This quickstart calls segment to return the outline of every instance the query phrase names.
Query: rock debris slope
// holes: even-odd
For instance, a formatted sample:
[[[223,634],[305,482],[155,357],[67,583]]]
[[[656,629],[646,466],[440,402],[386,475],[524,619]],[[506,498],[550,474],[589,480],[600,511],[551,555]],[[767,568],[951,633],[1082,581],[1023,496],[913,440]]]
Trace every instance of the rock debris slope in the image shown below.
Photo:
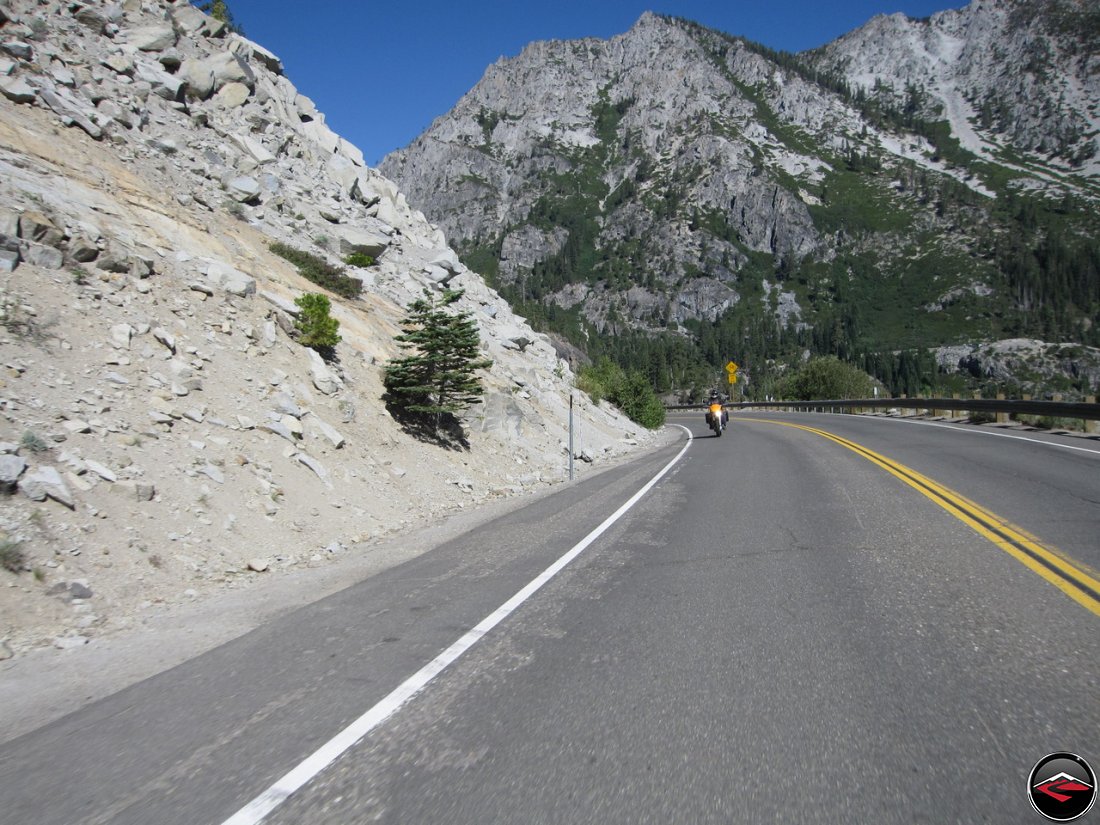
[[[0,549],[9,569],[0,569],[0,658],[46,643],[66,648],[141,622],[152,608],[199,599],[213,589],[245,587],[258,575],[316,565],[343,554],[369,551],[370,541],[495,497],[517,495],[563,479],[567,465],[567,414],[573,374],[544,336],[537,334],[447,248],[444,234],[411,208],[393,183],[365,165],[360,151],[326,127],[324,116],[287,78],[277,57],[183,2],[62,3],[14,1],[0,4],[0,480]],[[464,417],[471,449],[453,452],[416,441],[395,424],[381,404],[381,364],[398,352],[392,340],[409,299],[442,285],[463,288],[493,368],[485,374],[486,397]],[[329,364],[292,338],[295,295],[319,290],[267,247],[274,240],[338,261],[351,250],[371,254],[377,264],[347,271],[364,282],[360,299],[332,299],[343,339]],[[610,409],[576,394],[579,467],[649,444],[653,437]]]

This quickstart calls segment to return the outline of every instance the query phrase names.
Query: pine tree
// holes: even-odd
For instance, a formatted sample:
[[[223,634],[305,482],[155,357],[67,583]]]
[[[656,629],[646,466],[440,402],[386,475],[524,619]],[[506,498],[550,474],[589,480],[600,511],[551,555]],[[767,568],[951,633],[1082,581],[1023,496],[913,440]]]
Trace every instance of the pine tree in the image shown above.
[[[384,381],[387,402],[401,411],[432,420],[435,436],[439,436],[444,414],[455,414],[478,400],[484,391],[480,379],[475,373],[490,366],[492,361],[480,357],[479,338],[476,324],[468,312],[451,313],[448,309],[465,294],[460,290],[446,290],[437,297],[425,288],[423,297],[410,303],[402,326],[403,332],[394,337],[400,346],[412,354],[389,361],[385,368]]]
[[[211,2],[204,3],[199,6],[200,10],[206,13],[215,19],[226,24],[230,31],[234,32],[243,36],[244,32],[234,19],[231,11],[226,0],[211,0]]]
[[[341,341],[338,331],[340,321],[330,316],[331,303],[327,296],[317,293],[307,293],[296,298],[295,302],[301,311],[299,316],[295,321],[295,326],[299,333],[299,343],[316,350],[324,356],[331,356],[333,348]]]

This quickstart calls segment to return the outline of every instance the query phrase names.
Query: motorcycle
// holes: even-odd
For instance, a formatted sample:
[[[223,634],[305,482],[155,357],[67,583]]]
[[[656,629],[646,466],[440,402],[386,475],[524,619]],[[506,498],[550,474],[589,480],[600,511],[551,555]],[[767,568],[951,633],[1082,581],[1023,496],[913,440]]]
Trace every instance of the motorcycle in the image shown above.
[[[728,419],[727,414],[724,410],[714,411],[708,410],[706,414],[706,420],[708,424],[714,432],[717,437],[721,437],[722,433],[725,428]]]

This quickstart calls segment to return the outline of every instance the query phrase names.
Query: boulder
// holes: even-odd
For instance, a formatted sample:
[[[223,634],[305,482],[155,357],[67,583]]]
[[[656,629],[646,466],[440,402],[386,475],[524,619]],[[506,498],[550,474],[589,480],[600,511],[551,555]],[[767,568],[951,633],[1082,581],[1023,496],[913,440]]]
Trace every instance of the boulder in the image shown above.
[[[339,241],[341,255],[345,256],[355,252],[360,252],[378,258],[389,246],[391,242],[390,238],[380,232],[351,226],[341,226],[334,231]]]
[[[108,18],[101,9],[91,6],[77,6],[75,11],[74,16],[80,24],[87,28],[95,34],[103,34],[107,26]]]
[[[318,390],[327,395],[332,395],[339,391],[341,383],[335,374],[331,371],[317,352],[307,348],[310,364],[311,376],[313,384]]]
[[[459,274],[464,271],[464,267],[460,262],[456,253],[452,249],[448,248],[435,255],[429,263],[430,266],[436,266],[444,269],[453,274]]]
[[[319,147],[325,158],[331,157],[339,146],[339,137],[334,133],[320,120],[311,120],[301,124],[300,129],[304,135]]]
[[[306,420],[312,428],[316,429],[321,436],[328,440],[331,445],[336,449],[342,448],[346,442],[344,438],[336,429],[314,414],[311,414]]]
[[[297,439],[302,437],[304,430],[301,421],[296,417],[292,415],[282,415],[279,420],[278,423],[288,431]]]
[[[78,101],[71,93],[63,89],[42,87],[39,92],[39,98],[67,125],[74,125],[78,126],[94,139],[99,141],[103,136],[103,131],[93,120],[96,110],[89,102]]]
[[[135,70],[135,64],[131,55],[123,53],[113,53],[104,58],[101,63],[119,75],[129,77],[133,75]]]
[[[184,85],[184,79],[144,62],[139,62],[135,68],[135,79],[148,83],[155,95],[163,99],[173,101],[179,99]]]
[[[192,35],[202,30],[206,24],[209,18],[197,8],[189,4],[178,4],[171,10],[171,19],[174,26],[185,34]]]
[[[16,269],[20,260],[19,252],[6,250],[0,250],[0,273],[11,273]]]
[[[284,75],[284,66],[280,58],[262,46],[237,34],[236,41],[232,48],[239,53],[243,49],[247,52],[247,56],[253,59],[269,71],[277,75]]]
[[[301,310],[299,306],[294,301],[272,292],[263,290],[258,294],[283,313],[295,318],[300,314]]]
[[[138,27],[126,32],[125,39],[127,43],[140,51],[155,52],[161,52],[175,45],[177,37],[174,28],[166,22]]]
[[[0,50],[20,60],[29,61],[33,60],[34,54],[34,50],[32,45],[24,41],[9,40],[0,43]]]
[[[251,295],[256,292],[256,282],[254,278],[227,264],[217,261],[211,261],[206,268],[205,275],[208,281],[226,293],[241,297]]]
[[[296,439],[292,431],[280,421],[269,421],[259,426],[259,430],[276,435],[292,443],[296,443]]]
[[[89,263],[95,260],[100,252],[97,241],[82,232],[78,232],[68,241],[67,256],[70,261],[76,263]]]
[[[18,249],[19,222],[22,213],[12,210],[0,208],[0,248],[6,248],[14,251]]]
[[[392,201],[386,197],[382,197],[372,208],[373,215],[379,220],[390,225],[401,225],[404,221],[400,208]]]
[[[58,471],[53,466],[41,466],[26,474],[18,482],[19,489],[29,498],[35,501],[45,501],[48,497],[71,509],[75,509],[75,502],[69,490]]]
[[[64,263],[64,255],[61,250],[51,246],[47,246],[40,244],[32,243],[26,245],[22,252],[22,259],[30,264],[47,269],[61,269]]]
[[[257,164],[263,165],[275,162],[276,158],[275,155],[268,151],[260,142],[249,136],[238,134],[232,134],[229,138]]]
[[[440,266],[434,265],[430,265],[424,269],[424,273],[428,281],[440,287],[445,287],[457,275],[450,270]]]
[[[120,107],[117,103],[112,100],[106,98],[101,100],[95,105],[99,116],[97,121],[102,125],[107,125],[112,122],[118,122],[128,129],[133,128],[134,120],[129,111]]]
[[[241,83],[251,90],[255,89],[256,83],[255,75],[246,61],[239,56],[230,52],[222,52],[212,56],[205,61],[212,72],[215,80],[215,90],[219,89],[230,83]]]
[[[0,456],[0,490],[8,492],[13,490],[26,468],[26,463],[24,459],[17,455],[5,454]]]
[[[38,212],[28,210],[19,215],[18,224],[19,236],[25,240],[56,246],[60,244],[64,236],[62,230],[58,228],[50,218]]]
[[[212,102],[221,107],[227,109],[237,108],[244,105],[251,96],[251,91],[246,85],[236,82],[231,82],[222,87],[212,98]]]
[[[118,483],[113,489],[123,493],[138,501],[151,501],[155,495],[155,486],[151,483],[128,480]]]
[[[180,66],[177,76],[181,83],[184,94],[190,99],[206,100],[213,94],[215,87],[215,78],[213,69],[204,61],[193,58],[187,58]]]
[[[84,463],[88,470],[95,474],[104,480],[113,483],[118,482],[117,474],[103,464],[92,459],[86,459]]]
[[[351,197],[355,196],[351,193],[359,187],[358,181],[361,170],[355,166],[351,160],[338,154],[333,154],[326,164],[325,170],[329,178],[339,184],[343,192]]]
[[[0,77],[0,92],[10,100],[16,103],[33,103],[37,97],[37,93],[35,89],[28,84],[24,78],[7,76],[8,77]]]
[[[151,332],[154,338],[165,347],[175,356],[177,349],[175,338],[166,330],[160,327],[156,327]]]
[[[249,203],[257,200],[261,193],[262,189],[258,181],[249,176],[236,176],[228,179],[225,183],[226,190],[230,197],[239,203]]]
[[[130,324],[124,323],[116,325],[111,328],[111,342],[117,348],[129,350],[135,330]]]
[[[178,71],[183,59],[175,48],[170,48],[157,55],[156,60],[169,72],[173,74]]]
[[[304,415],[303,411],[290,395],[286,393],[279,393],[273,399],[275,403],[277,411],[282,415],[289,415],[299,419]]]

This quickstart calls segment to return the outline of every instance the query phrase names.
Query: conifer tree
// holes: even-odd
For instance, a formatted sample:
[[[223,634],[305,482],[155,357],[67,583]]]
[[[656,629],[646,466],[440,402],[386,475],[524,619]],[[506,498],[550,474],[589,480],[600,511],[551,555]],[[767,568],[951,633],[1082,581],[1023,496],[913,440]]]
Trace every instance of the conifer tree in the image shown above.
[[[425,289],[424,296],[410,303],[402,326],[403,332],[395,337],[401,348],[410,351],[409,355],[392,360],[385,367],[384,381],[387,402],[398,409],[432,421],[434,432],[438,438],[444,414],[456,413],[478,400],[484,391],[476,371],[491,366],[491,360],[480,357],[479,338],[476,324],[468,312],[453,313],[448,309],[465,294],[460,290],[446,290],[438,296]]]
[[[226,0],[211,0],[210,2],[206,2],[199,5],[199,9],[214,18],[226,24],[230,31],[232,31],[243,36],[244,32],[234,19],[231,11]]]
[[[331,357],[333,348],[342,340],[338,333],[339,321],[330,316],[331,303],[327,296],[317,293],[307,293],[295,299],[295,303],[301,310],[299,316],[295,321],[295,326],[299,333],[299,342],[304,346],[315,349],[324,356]]]

